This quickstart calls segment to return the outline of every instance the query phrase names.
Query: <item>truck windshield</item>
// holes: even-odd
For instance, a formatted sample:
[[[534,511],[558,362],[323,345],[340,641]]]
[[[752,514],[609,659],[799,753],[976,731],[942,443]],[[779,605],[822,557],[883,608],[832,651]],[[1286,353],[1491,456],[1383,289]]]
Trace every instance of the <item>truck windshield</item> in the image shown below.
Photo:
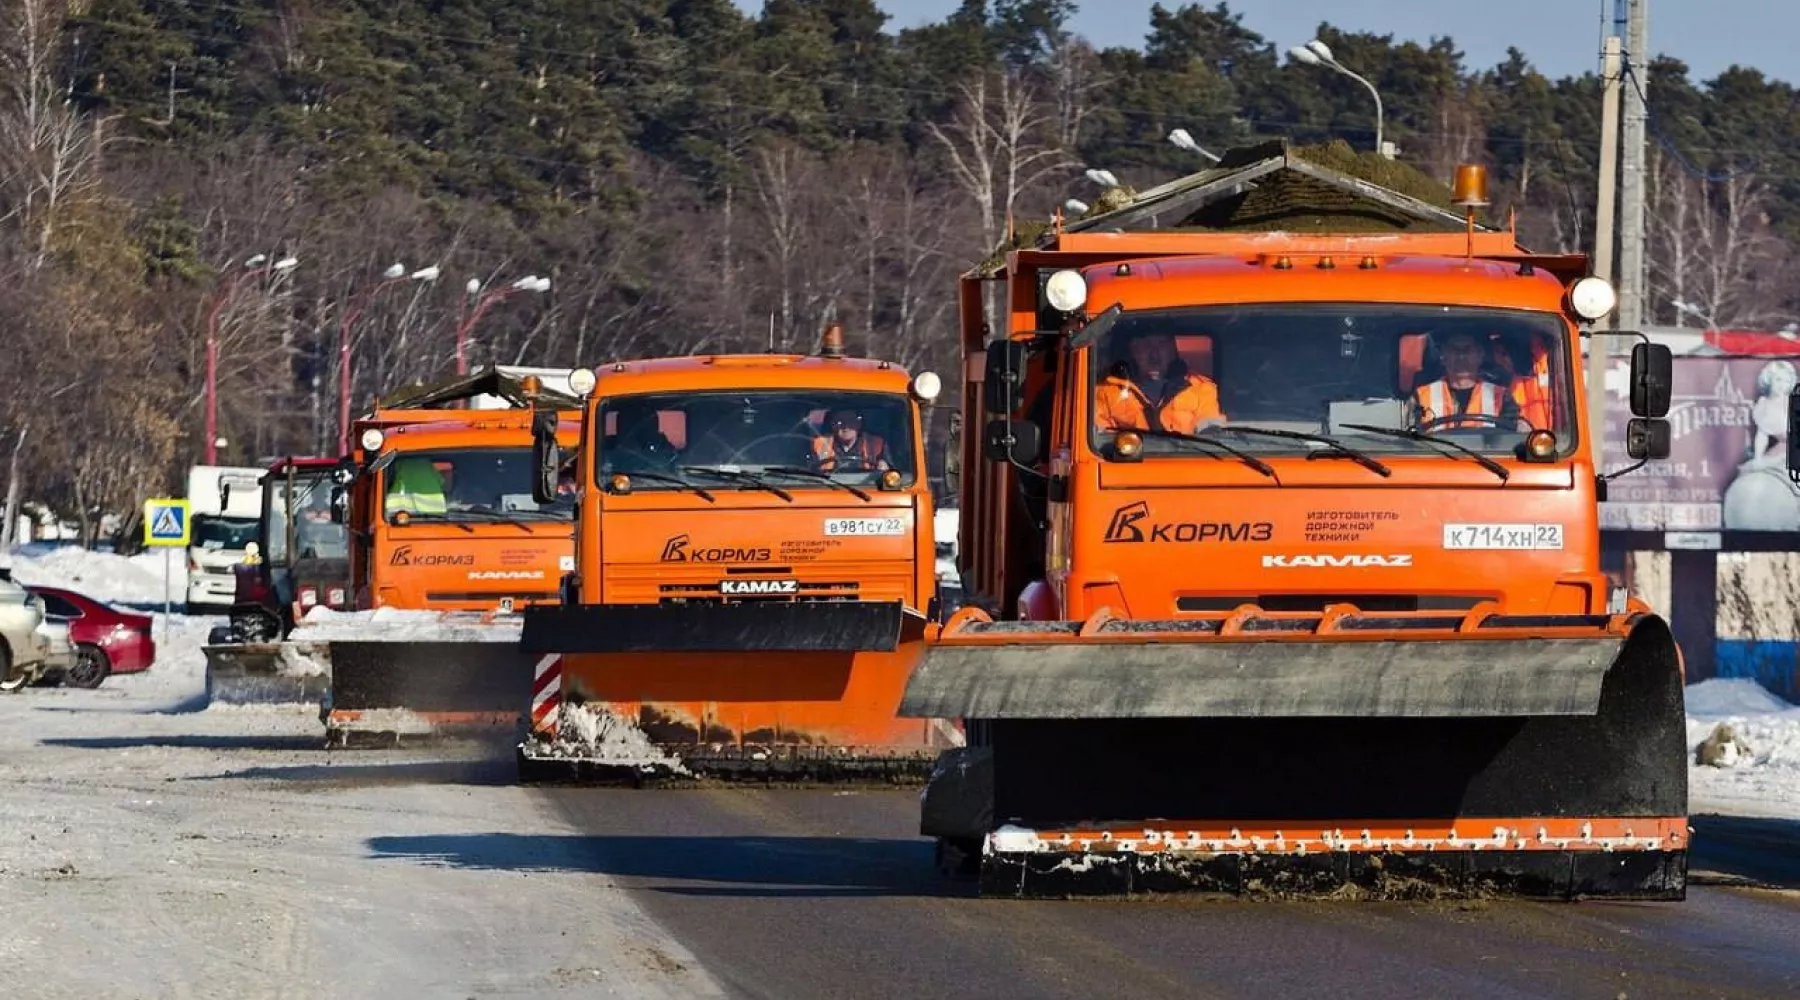
[[[534,470],[532,450],[528,447],[412,451],[399,454],[382,474],[383,512],[384,519],[403,511],[416,516],[475,520],[492,515],[534,520],[573,518],[575,493],[572,461],[566,462],[561,480],[562,500],[541,506],[532,497]]]
[[[1468,307],[1385,304],[1298,303],[1218,306],[1127,312],[1088,347],[1092,397],[1091,446],[1103,456],[1119,429],[1146,429],[1142,450],[1145,457],[1206,457],[1220,454],[1179,439],[1196,433],[1249,452],[1296,454],[1330,445],[1316,439],[1321,434],[1361,453],[1441,454],[1444,441],[1486,454],[1513,454],[1531,430],[1553,432],[1559,453],[1566,454],[1575,442],[1567,321],[1555,313]]]
[[[210,515],[195,515],[191,530],[191,547],[206,549],[241,550],[256,539],[258,523],[254,520],[238,518],[221,518]]]
[[[296,478],[293,485],[293,507],[295,519],[296,560],[333,559],[348,559],[348,528],[331,520],[330,496],[331,484],[326,477]],[[283,476],[270,490],[268,558],[272,563],[286,565],[289,561],[287,546],[288,537],[287,502],[288,484]]]
[[[914,482],[918,467],[913,438],[914,417],[911,399],[904,394],[816,389],[751,390],[629,395],[607,399],[598,409],[596,453],[599,479],[615,473],[640,474],[632,489],[684,489],[681,481],[669,482],[660,477],[677,477],[707,489],[732,488],[732,480],[720,474],[749,475],[788,492],[875,484],[884,470],[896,470],[905,484]]]

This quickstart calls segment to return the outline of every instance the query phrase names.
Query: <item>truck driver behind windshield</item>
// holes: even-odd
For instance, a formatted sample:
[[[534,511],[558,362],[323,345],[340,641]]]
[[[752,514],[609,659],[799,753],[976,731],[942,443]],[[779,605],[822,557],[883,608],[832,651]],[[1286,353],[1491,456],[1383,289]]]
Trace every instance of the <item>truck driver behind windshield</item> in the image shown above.
[[[815,470],[827,472],[863,472],[884,471],[890,468],[884,440],[878,435],[864,432],[862,415],[853,409],[840,409],[829,412],[826,422],[826,434],[813,437],[812,458]]]
[[[1192,435],[1204,422],[1223,422],[1216,384],[1209,378],[1190,372],[1178,351],[1172,334],[1147,331],[1130,337],[1124,345],[1124,354],[1097,387],[1094,407],[1096,428],[1105,432],[1126,429],[1159,430]]]
[[[1465,429],[1510,431],[1519,426],[1518,406],[1508,388],[1482,377],[1480,369],[1487,356],[1486,346],[1473,333],[1458,331],[1432,336],[1444,369],[1444,377],[1419,386],[1413,394],[1417,413],[1415,427],[1426,432]]]

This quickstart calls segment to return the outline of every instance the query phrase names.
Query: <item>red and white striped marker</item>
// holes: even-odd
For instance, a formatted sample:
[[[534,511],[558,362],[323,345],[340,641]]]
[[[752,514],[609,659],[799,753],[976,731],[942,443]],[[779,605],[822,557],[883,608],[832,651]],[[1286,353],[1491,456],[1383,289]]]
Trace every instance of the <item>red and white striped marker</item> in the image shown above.
[[[547,654],[536,663],[531,716],[533,732],[553,740],[558,734],[558,712],[561,702],[561,654]]]

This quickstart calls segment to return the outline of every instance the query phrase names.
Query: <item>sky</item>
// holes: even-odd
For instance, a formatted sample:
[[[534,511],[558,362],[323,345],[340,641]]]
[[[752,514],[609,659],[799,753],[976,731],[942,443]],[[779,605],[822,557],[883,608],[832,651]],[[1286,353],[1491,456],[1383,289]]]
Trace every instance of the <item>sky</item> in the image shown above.
[[[1554,79],[1598,70],[1603,24],[1610,26],[1616,0],[1227,0],[1227,6],[1249,27],[1284,50],[1307,40],[1322,21],[1346,31],[1366,31],[1427,44],[1433,35],[1449,35],[1464,54],[1465,69],[1485,69],[1501,62],[1508,46],[1516,46],[1539,71]],[[1655,0],[1649,5],[1648,42],[1655,55],[1668,55],[1687,63],[1690,80],[1700,85],[1734,64],[1760,69],[1766,77],[1791,82],[1800,80],[1800,4],[1792,0]],[[1098,47],[1142,46],[1154,0],[1080,0],[1072,28]],[[891,19],[886,27],[892,32],[942,19],[959,6],[958,0],[876,0]],[[751,14],[761,11],[761,0],[734,0]],[[1166,9],[1175,9],[1189,0],[1162,0]],[[1204,7],[1214,8],[1219,0],[1199,0]]]

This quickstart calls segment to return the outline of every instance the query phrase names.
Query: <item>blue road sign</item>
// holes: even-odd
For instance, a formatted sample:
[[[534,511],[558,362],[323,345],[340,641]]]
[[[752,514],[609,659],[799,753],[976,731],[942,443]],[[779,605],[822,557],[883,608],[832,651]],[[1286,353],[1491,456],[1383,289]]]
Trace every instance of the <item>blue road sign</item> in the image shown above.
[[[145,501],[144,514],[145,535],[144,544],[148,547],[187,547],[190,543],[190,533],[189,502],[185,499],[163,498],[152,498]]]

